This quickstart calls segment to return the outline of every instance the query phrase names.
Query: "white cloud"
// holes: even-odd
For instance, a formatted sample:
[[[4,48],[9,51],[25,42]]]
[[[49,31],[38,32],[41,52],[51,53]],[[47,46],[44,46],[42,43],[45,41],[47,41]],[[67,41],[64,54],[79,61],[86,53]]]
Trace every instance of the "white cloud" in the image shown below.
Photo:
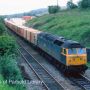
[[[3,14],[9,14],[23,12],[33,10],[33,9],[44,8],[50,5],[56,5],[57,4],[57,0],[1,0],[0,3],[0,15]],[[60,6],[65,6],[68,0],[58,0]],[[74,0],[74,2],[77,2],[79,0]]]

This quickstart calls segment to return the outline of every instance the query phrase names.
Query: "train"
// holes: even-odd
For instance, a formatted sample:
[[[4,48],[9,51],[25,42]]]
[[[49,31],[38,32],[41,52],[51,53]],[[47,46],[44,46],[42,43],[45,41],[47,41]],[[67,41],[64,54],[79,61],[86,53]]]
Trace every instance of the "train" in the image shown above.
[[[42,51],[46,53],[48,55],[52,57],[52,61],[55,61],[64,72],[71,72],[80,73],[84,73],[87,69],[88,68],[86,64],[87,64],[87,54],[86,49],[83,45],[78,42],[64,38],[65,37],[53,35],[49,33],[37,30],[37,29],[30,28],[23,25],[20,25],[16,23],[9,19],[10,20],[6,19],[5,20],[5,25],[11,30],[17,34],[21,37],[28,41],[29,42],[33,45],[38,48]]]

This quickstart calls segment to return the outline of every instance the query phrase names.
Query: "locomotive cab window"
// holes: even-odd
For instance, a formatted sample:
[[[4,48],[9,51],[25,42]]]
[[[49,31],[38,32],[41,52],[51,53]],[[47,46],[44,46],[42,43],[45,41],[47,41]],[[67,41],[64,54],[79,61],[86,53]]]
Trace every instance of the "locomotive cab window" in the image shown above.
[[[62,50],[62,54],[67,54],[67,50],[63,48]]]
[[[66,54],[66,50],[65,48],[63,53]]]
[[[68,54],[77,54],[77,49],[75,48],[72,48],[68,49]]]
[[[79,54],[86,54],[86,49],[82,48],[77,48],[78,55]]]

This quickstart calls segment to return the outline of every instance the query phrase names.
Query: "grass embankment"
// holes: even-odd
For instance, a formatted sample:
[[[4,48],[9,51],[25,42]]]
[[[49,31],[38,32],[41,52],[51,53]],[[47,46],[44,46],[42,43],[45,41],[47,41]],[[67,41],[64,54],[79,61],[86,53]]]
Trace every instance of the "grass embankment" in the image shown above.
[[[83,44],[87,47],[90,47],[90,9],[86,9],[88,10],[75,10],[65,11],[55,14],[46,15],[39,17],[36,18],[31,20],[26,23],[27,26],[30,26],[34,28],[38,29],[42,31],[49,32],[53,34],[59,35],[60,36],[64,36],[66,38],[74,40],[79,42]]]
[[[15,81],[19,81],[19,83],[22,79],[23,80],[22,76],[16,61],[18,56],[18,52],[17,49],[18,47],[16,43],[14,38],[10,36],[6,33],[6,29],[3,23],[3,21],[0,17],[0,90],[25,90],[25,86],[24,86],[21,84],[14,83],[13,85],[14,80]]]
[[[49,32],[53,34],[60,35],[58,36],[63,36],[68,39],[74,40],[80,42],[80,43],[85,45],[85,46],[90,48],[90,9],[81,10],[77,9],[77,10],[64,11],[56,14],[45,15],[31,20],[26,23],[27,26],[32,27],[36,29],[38,29],[42,31]],[[90,68],[90,63],[88,62],[87,66],[89,66]]]

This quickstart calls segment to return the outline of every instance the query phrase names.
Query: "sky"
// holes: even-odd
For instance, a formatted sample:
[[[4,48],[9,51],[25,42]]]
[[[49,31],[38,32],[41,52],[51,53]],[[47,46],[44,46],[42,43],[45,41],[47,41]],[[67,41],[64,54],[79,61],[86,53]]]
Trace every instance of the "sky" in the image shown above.
[[[57,0],[0,0],[0,15],[5,15],[17,13],[27,12],[35,9],[44,8],[48,7],[50,5],[56,5],[57,4]],[[65,6],[67,2],[68,1],[70,0],[58,0],[59,5],[61,6]],[[80,0],[73,0],[74,3],[76,3]]]

